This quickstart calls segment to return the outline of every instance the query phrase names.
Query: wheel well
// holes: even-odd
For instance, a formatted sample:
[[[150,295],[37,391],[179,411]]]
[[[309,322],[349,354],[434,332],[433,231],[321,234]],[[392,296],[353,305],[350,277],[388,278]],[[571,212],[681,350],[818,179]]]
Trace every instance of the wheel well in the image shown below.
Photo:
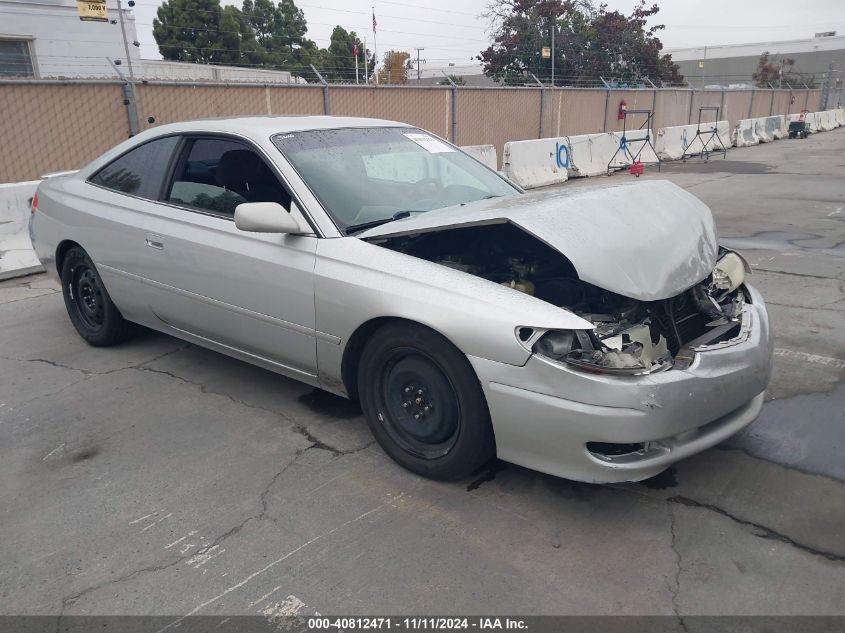
[[[74,247],[81,247],[79,244],[71,240],[63,240],[58,246],[56,250],[56,265],[58,274],[61,276],[64,257],[69,250]]]
[[[366,344],[375,332],[389,323],[402,323],[430,330],[449,340],[444,334],[426,325],[412,320],[399,317],[377,317],[362,324],[353,332],[344,350],[341,366],[341,376],[348,395],[353,400],[357,401],[357,391],[358,371],[360,359]]]

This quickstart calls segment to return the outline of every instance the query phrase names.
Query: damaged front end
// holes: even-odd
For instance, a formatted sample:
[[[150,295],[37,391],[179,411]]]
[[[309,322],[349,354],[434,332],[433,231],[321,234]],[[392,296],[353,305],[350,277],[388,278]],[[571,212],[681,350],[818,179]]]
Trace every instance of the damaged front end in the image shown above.
[[[562,362],[577,369],[594,373],[639,375],[690,366],[696,352],[708,346],[738,340],[743,332],[743,309],[747,300],[743,285],[750,268],[737,253],[721,249],[716,267],[706,279],[679,295],[659,301],[643,302],[617,297],[617,309],[600,313],[581,311],[579,306],[573,306],[572,311],[595,325],[595,330],[582,332],[550,331],[530,334],[521,328],[517,335],[534,353],[557,362]]]
[[[705,279],[677,295],[660,300],[646,301],[623,296],[583,281],[567,258],[543,242],[508,223],[496,225],[443,231],[380,241],[381,245],[510,287],[572,312],[594,325],[592,330],[543,330],[528,325],[516,328],[516,336],[523,347],[544,359],[582,371],[601,374],[640,375],[690,366],[700,348],[741,339],[747,298],[743,283],[750,269],[738,253],[720,248],[715,268]]]

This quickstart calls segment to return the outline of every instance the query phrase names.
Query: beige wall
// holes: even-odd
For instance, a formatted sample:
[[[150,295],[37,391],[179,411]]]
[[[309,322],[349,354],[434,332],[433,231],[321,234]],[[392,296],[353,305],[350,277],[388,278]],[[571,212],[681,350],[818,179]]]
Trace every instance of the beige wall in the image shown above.
[[[621,98],[626,100],[628,109],[654,110],[654,128],[695,123],[701,105],[721,105],[721,117],[735,125],[739,119],[785,113],[818,109],[820,91],[703,91],[672,89],[635,90],[505,88],[459,88],[456,95],[457,143],[461,145],[493,144],[501,158],[504,142],[540,137],[541,94],[543,101],[543,136],[551,137],[621,130],[617,114]],[[0,82],[0,141],[0,183],[37,179],[47,172],[79,168],[130,135],[122,85],[60,82],[31,84]],[[140,130],[175,121],[221,116],[281,114],[324,114],[323,86],[262,86],[211,84],[140,84],[135,87]],[[450,140],[452,125],[452,93],[449,87],[401,87],[329,86],[330,113],[395,120],[417,125]],[[632,117],[627,124],[638,128],[643,117]],[[702,120],[713,120],[708,112]]]

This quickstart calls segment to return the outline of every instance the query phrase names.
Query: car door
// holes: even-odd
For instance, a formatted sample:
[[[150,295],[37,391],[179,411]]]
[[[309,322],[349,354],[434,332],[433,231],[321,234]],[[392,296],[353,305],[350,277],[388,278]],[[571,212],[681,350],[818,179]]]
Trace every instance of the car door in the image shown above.
[[[145,266],[144,259],[149,254],[141,247],[151,222],[158,212],[158,203],[181,141],[180,137],[171,135],[153,139],[134,147],[107,164],[78,185],[78,198],[85,212],[84,217],[93,221],[79,227],[84,233],[84,238],[79,240],[93,260],[112,299],[127,319],[155,327],[156,320],[150,309],[150,293],[155,290],[138,275]]]
[[[149,295],[152,313],[170,328],[203,344],[211,343],[243,357],[272,364],[275,369],[303,379],[317,376],[313,274],[316,254],[316,236],[248,233],[234,227],[234,209],[240,202],[278,202],[289,212],[297,213],[289,191],[259,152],[244,140],[218,135],[185,136],[158,206],[148,224],[141,247],[145,253],[140,274],[157,290]]]

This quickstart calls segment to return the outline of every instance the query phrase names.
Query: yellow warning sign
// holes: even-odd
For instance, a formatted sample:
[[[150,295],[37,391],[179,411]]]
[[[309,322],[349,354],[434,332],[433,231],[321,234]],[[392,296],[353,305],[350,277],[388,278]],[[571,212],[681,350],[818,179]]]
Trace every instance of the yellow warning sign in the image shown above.
[[[95,21],[108,22],[106,0],[77,0],[77,7],[80,20],[85,21]]]

